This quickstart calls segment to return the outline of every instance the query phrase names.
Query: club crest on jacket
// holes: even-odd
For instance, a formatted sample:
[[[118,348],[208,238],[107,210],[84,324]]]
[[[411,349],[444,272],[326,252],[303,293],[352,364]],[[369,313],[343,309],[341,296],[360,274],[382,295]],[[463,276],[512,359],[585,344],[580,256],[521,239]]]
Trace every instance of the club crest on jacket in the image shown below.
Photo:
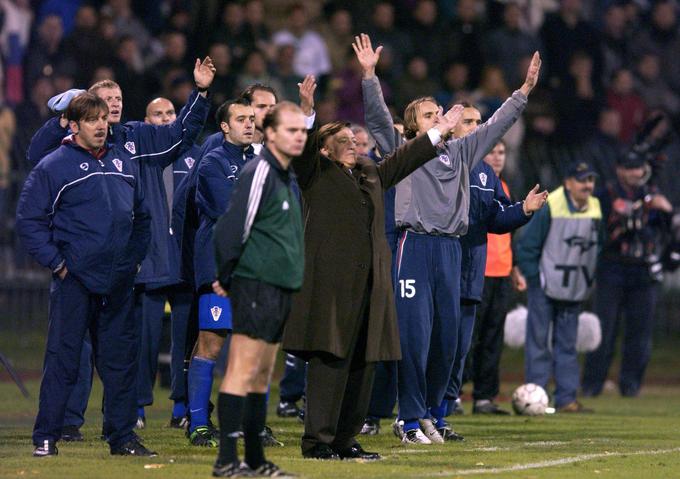
[[[483,186],[486,186],[487,182],[487,178],[488,178],[486,174],[482,172],[482,173],[479,174],[480,183],[481,182]]]
[[[191,169],[193,166],[195,162],[195,160],[191,157],[186,157],[184,161],[188,168]]]
[[[125,149],[129,151],[131,154],[135,154],[136,152],[136,147],[134,142],[130,141],[124,144]]]
[[[79,165],[82,170],[84,171],[88,171],[89,167],[89,164],[86,162],[84,162]]]
[[[111,161],[119,172],[122,172],[123,166],[123,164],[121,160],[117,158],[116,158]]]

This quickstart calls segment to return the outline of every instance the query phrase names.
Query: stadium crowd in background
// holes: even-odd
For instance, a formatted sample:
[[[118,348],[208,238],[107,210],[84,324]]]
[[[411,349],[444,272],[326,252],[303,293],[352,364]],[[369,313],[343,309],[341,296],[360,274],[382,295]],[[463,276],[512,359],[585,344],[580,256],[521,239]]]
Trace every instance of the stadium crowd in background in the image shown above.
[[[241,474],[234,443],[242,427],[246,441],[246,463],[272,477],[278,469],[264,459],[262,444],[279,444],[265,425],[266,395],[277,344],[309,361],[303,456],[322,459],[379,459],[355,441],[364,420],[382,416],[369,408],[374,363],[382,359],[379,383],[395,386],[385,397],[400,400],[395,432],[404,443],[421,444],[463,439],[444,421],[459,393],[483,281],[487,232],[504,233],[529,222],[517,237],[515,283],[525,275],[529,293],[525,378],[546,387],[553,365],[556,378],[555,405],[560,412],[585,412],[576,398],[580,374],[575,351],[577,312],[597,274],[611,287],[597,292],[599,314],[616,313],[618,291],[645,286],[648,315],[653,312],[664,262],[677,266],[665,248],[670,242],[672,206],[680,203],[680,189],[664,169],[679,168],[680,68],[672,55],[680,49],[677,5],[670,0],[652,2],[563,0],[538,2],[401,0],[357,2],[205,1],[52,1],[0,0],[2,79],[0,91],[0,259],[5,260],[4,278],[45,278],[28,259],[28,253],[52,270],[55,287],[71,277],[47,238],[64,215],[62,191],[82,180],[69,178],[55,197],[53,187],[35,190],[39,180],[61,174],[53,159],[70,151],[61,139],[84,128],[91,114],[66,109],[77,98],[88,98],[108,115],[108,143],[93,145],[77,143],[79,155],[125,155],[150,215],[150,249],[134,280],[135,294],[120,303],[137,307],[135,328],[142,352],[136,387],[109,374],[105,379],[104,431],[114,454],[152,455],[132,430],[133,394],[136,398],[137,428],[144,428],[144,406],[151,404],[162,310],[166,297],[172,304],[173,328],[173,426],[186,426],[191,444],[216,448],[219,434],[209,419],[213,368],[228,329],[236,343],[220,394],[221,452],[213,473],[226,476]],[[79,333],[47,354],[64,356],[66,380],[45,375],[34,439],[37,455],[51,455],[68,421],[73,382],[91,373],[89,343]],[[284,225],[256,215],[261,193],[267,210],[295,223],[300,200],[305,219],[305,261],[294,262],[299,281],[283,281],[267,296],[263,284],[281,280],[257,259],[277,251],[259,244]],[[637,396],[651,348],[650,317],[629,310],[620,393]],[[599,395],[612,358],[618,315],[603,319],[605,342],[588,357],[585,394]],[[216,222],[233,244],[228,267],[218,264],[216,278],[212,234]],[[92,305],[111,294],[109,283],[76,293],[54,289],[51,301],[95,295]],[[497,379],[491,380],[472,412],[496,414]],[[287,142],[286,132],[303,124],[311,137],[301,158]],[[97,368],[106,375],[111,359],[96,351],[116,342],[107,336],[96,337],[97,323],[92,328]],[[503,184],[483,158],[500,145],[504,150]],[[262,313],[251,312],[264,303],[279,320],[274,330],[261,327]],[[223,218],[228,205],[245,227],[238,235]],[[496,378],[500,344],[497,338],[487,359]],[[260,359],[260,369],[232,369],[252,356]],[[568,285],[570,269],[583,270],[584,282]],[[196,350],[187,328],[186,323],[200,323]],[[90,386],[77,399],[80,426]],[[33,190],[45,205],[38,213],[27,199]],[[614,279],[624,275],[639,279],[616,289]],[[238,178],[243,171],[250,175],[250,197]],[[124,389],[125,417],[113,405]],[[233,281],[241,287],[229,301],[223,297]],[[48,340],[63,336],[53,318]],[[510,203],[509,190],[526,197],[524,202]],[[186,387],[181,368],[191,358]],[[126,261],[125,270],[125,282],[135,276]],[[292,249],[282,248],[281,257],[291,261]],[[13,213],[23,187],[16,226]],[[292,306],[290,324],[283,335],[283,324]],[[57,390],[59,402],[42,401]],[[94,313],[106,315],[106,299]],[[299,224],[286,241],[300,237]],[[512,264],[506,264],[500,277],[508,277]],[[601,244],[610,255],[597,259]],[[256,280],[248,292],[243,279]],[[548,309],[556,318],[551,332]],[[394,370],[389,361],[404,357]],[[50,317],[63,317],[53,306]]]

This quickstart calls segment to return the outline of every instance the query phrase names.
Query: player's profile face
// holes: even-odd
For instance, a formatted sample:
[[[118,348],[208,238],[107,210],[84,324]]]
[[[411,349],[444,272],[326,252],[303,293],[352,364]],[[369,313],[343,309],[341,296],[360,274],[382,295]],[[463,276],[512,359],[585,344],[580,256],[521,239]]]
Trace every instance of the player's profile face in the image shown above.
[[[105,101],[109,109],[109,115],[108,120],[110,124],[119,123],[121,120],[123,106],[122,91],[118,88],[99,88],[96,92],[97,96]]]
[[[277,127],[267,127],[267,145],[273,152],[277,152],[289,158],[301,155],[304,149],[305,143],[307,139],[307,130],[304,115],[298,111],[282,110],[279,114],[279,121]]]
[[[475,131],[478,126],[482,123],[480,111],[475,108],[469,107],[463,110],[463,114],[453,131],[453,136],[457,138],[461,138]]]
[[[424,101],[417,106],[416,111],[416,125],[419,133],[424,133],[426,132],[437,124],[437,115],[439,108],[434,102],[428,101]]]
[[[262,128],[264,118],[269,111],[276,105],[276,98],[272,93],[264,90],[255,90],[252,95],[252,100],[251,104],[254,110],[255,116],[255,125],[257,129],[261,130]]]
[[[220,126],[225,133],[228,141],[236,145],[243,146],[252,144],[255,126],[255,115],[252,106],[234,104],[229,107],[229,120],[227,124],[223,122]]]

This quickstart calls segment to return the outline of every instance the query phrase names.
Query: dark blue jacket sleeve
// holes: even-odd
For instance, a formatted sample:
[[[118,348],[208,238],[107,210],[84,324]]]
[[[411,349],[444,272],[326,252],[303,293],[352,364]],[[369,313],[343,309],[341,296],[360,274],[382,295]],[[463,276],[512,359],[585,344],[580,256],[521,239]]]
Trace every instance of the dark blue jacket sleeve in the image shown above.
[[[134,208],[133,231],[130,239],[131,257],[135,260],[135,264],[140,266],[147,253],[151,238],[151,215],[144,197],[144,190],[142,185],[143,179],[141,176],[141,168],[138,168],[139,173],[135,188],[135,201]]]
[[[508,233],[528,223],[531,217],[526,215],[523,210],[523,202],[518,202],[512,203],[503,190],[501,181],[494,175],[494,196],[493,200],[494,214],[490,216],[488,223],[488,232],[496,234],[501,234]]]
[[[196,203],[199,213],[208,217],[214,221],[226,211],[235,181],[235,178],[230,179],[222,166],[216,158],[210,155],[202,160],[198,168],[198,179],[196,193]]]
[[[52,239],[51,222],[50,218],[52,206],[57,194],[55,186],[47,170],[37,166],[29,175],[22,189],[17,207],[16,222],[17,233],[28,252],[37,262],[53,271],[61,264],[64,258],[59,249]]]
[[[59,123],[60,117],[56,116],[48,120],[33,136],[26,153],[26,157],[30,165],[35,166],[40,160],[60,146],[62,139],[68,135],[68,128],[62,128]]]
[[[201,97],[195,89],[189,98],[187,103],[182,109],[174,122],[168,125],[157,126],[144,123],[137,124],[131,130],[132,140],[139,144],[141,153],[131,158],[142,161],[155,161],[163,168],[169,166],[177,157],[183,144],[186,143],[189,147],[195,143],[207,118],[210,106],[209,99]]]

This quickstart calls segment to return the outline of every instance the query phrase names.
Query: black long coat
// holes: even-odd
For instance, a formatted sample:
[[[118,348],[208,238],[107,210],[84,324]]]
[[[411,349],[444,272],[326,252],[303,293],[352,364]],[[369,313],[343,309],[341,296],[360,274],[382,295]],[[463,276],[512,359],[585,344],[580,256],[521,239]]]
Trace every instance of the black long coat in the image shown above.
[[[355,337],[365,291],[368,287],[369,271],[373,269],[366,356],[367,361],[395,360],[401,358],[400,344],[391,277],[391,254],[384,233],[384,190],[393,186],[423,164],[437,155],[427,135],[422,135],[403,145],[377,166],[371,159],[360,157],[351,175],[339,165],[320,154],[315,134],[312,134],[303,155],[293,161],[304,201],[305,243],[305,270],[302,290],[294,296],[292,310],[284,332],[283,346],[286,351],[306,359],[320,353],[329,353],[340,358],[346,358]],[[374,216],[369,224],[371,205]]]

